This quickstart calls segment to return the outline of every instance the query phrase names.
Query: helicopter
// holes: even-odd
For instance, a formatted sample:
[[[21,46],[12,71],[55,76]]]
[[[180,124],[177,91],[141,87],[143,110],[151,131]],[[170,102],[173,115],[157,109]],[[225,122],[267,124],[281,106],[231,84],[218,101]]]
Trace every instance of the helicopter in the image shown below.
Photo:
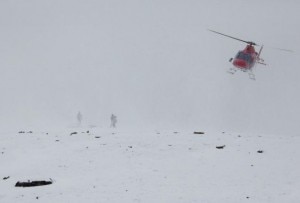
[[[255,43],[256,42],[248,41],[244,40],[224,34],[213,30],[208,30],[210,31],[217,34],[236,40],[246,43],[248,45],[242,50],[238,51],[238,52],[234,58],[230,58],[229,62],[233,62],[232,63],[234,67],[230,68],[228,72],[229,73],[233,74],[238,70],[240,70],[244,72],[248,72],[249,76],[250,79],[255,80],[255,76],[253,72],[253,68],[254,68],[256,64],[267,65],[264,61],[260,56],[264,46],[262,44],[261,46]],[[254,46],[260,46],[259,52],[256,52]],[[286,49],[282,49],[276,48],[282,51],[283,51],[294,52]]]

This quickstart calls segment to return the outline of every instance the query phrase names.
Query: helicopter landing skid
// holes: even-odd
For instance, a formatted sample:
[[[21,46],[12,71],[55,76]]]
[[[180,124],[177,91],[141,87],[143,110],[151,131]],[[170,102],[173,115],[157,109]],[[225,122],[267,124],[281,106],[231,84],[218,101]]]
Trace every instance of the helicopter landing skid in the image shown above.
[[[227,72],[231,74],[235,74],[237,70],[236,68],[230,68]]]
[[[248,70],[242,70],[240,71],[247,72],[248,72],[249,78],[249,79],[253,80],[257,80],[255,78],[255,74],[253,73],[251,69],[246,69]],[[234,67],[230,68],[227,72],[227,73],[232,74],[232,75],[236,73],[239,69],[238,69]]]
[[[255,76],[253,72],[251,71],[248,72],[249,78],[249,79],[254,80],[255,80]]]

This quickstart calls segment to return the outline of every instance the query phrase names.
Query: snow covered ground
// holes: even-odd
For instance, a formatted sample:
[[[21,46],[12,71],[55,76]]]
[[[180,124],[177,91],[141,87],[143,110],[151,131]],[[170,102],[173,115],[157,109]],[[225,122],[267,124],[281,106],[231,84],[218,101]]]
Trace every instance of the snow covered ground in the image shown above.
[[[299,154],[300,136],[276,135],[243,134],[224,132],[205,132],[205,134],[194,134],[198,129],[183,131],[148,131],[118,130],[99,128],[66,128],[62,130],[37,131],[21,133],[17,132],[0,132],[0,202],[150,202],[270,202],[275,203],[290,202],[299,202],[300,176]],[[53,179],[53,185],[24,188],[15,187],[16,182],[21,181],[48,180]],[[225,145],[223,149],[215,148]]]

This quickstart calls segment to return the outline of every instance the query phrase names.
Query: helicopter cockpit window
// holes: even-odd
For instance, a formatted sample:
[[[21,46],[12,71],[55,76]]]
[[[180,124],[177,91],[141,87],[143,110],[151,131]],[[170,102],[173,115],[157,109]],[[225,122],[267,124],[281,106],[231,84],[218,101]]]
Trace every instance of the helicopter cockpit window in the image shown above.
[[[239,51],[236,57],[238,59],[240,59],[248,62],[249,63],[253,62],[252,61],[251,55],[249,54],[243,53],[245,52],[240,51],[240,53]]]

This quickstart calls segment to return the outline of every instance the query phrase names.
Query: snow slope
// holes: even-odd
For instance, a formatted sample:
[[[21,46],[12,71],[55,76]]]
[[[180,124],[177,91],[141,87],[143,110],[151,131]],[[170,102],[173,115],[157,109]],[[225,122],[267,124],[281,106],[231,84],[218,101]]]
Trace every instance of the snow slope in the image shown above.
[[[98,128],[89,129],[81,128],[67,128],[65,129],[31,133],[1,132],[0,153],[0,202],[117,202],[231,202],[267,202],[278,203],[285,202],[294,203],[299,202],[300,175],[299,174],[300,166],[298,161],[300,137],[286,135],[276,136],[272,135],[242,134],[222,132],[205,132],[205,134],[193,134],[193,131],[180,132],[168,131],[126,131]],[[49,180],[53,180],[53,185],[27,188],[18,188],[14,186],[17,181],[36,180]],[[216,147],[226,145],[222,150]],[[73,132],[78,132],[78,134],[69,135]],[[2,178],[10,176],[6,181]],[[257,152],[262,149],[262,153]]]

